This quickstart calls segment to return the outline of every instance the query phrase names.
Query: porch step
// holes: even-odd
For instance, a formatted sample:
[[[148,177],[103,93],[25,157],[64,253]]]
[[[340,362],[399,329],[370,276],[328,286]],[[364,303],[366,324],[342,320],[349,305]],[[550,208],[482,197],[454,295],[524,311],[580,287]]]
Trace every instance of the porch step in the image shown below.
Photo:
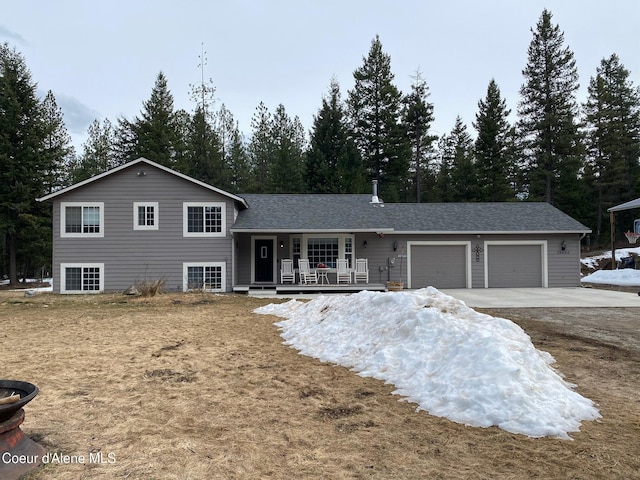
[[[246,292],[248,296],[259,297],[276,297],[278,292],[274,289],[260,289],[258,290],[250,289]]]

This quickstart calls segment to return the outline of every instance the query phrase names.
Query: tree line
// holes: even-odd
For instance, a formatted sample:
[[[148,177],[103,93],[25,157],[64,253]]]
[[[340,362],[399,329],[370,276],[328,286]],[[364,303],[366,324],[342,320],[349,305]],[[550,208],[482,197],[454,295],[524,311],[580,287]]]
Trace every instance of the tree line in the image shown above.
[[[533,29],[514,123],[509,122],[511,112],[495,79],[490,80],[472,123],[474,133],[460,116],[449,133],[433,135],[434,108],[427,83],[421,71],[416,71],[409,92],[404,93],[395,85],[390,56],[384,50],[380,38],[376,35],[360,66],[353,72],[354,87],[343,95],[338,80],[332,79],[307,135],[298,117],[292,117],[281,103],[273,112],[260,102],[251,120],[251,134],[246,138],[226,105],[215,107],[215,88],[211,80],[192,86],[193,112],[175,108],[166,76],[160,71],[138,117],[92,122],[81,154],[76,154],[51,91],[43,100],[37,98],[30,73],[22,56],[7,44],[0,45],[0,227],[3,249],[3,268],[13,278],[18,269],[27,272],[50,261],[50,208],[35,203],[33,199],[142,156],[233,193],[369,193],[371,180],[378,180],[381,197],[388,202],[460,202],[547,201],[592,228],[596,237],[608,235],[607,208],[640,196],[640,88],[634,85],[627,70],[615,53],[603,59],[588,83],[588,99],[580,105],[576,97],[579,85],[575,59],[551,13],[545,9]]]

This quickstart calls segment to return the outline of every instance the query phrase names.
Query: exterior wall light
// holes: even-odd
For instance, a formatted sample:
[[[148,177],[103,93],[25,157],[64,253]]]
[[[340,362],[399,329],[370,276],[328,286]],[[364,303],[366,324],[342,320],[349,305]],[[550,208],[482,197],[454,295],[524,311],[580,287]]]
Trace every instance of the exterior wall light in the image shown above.
[[[567,243],[564,239],[561,243],[561,250],[564,251],[565,251],[567,247]]]

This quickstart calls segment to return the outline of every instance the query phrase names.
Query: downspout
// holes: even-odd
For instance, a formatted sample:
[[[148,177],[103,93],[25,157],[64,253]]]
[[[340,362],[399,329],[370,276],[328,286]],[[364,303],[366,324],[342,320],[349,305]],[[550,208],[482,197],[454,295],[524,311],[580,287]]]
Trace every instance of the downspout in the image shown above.
[[[231,268],[232,276],[231,274],[232,279],[231,292],[233,292],[236,284],[236,278],[235,255],[235,241],[234,234],[235,233],[231,232]]]

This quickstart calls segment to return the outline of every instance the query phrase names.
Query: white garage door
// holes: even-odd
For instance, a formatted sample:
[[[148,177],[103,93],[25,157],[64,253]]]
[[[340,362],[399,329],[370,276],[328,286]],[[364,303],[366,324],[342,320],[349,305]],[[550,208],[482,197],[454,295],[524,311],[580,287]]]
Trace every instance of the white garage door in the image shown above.
[[[487,245],[487,275],[488,287],[506,288],[511,287],[543,287],[543,246],[539,244],[519,244],[507,244],[505,245]]]
[[[410,245],[411,288],[415,289],[430,286],[442,289],[449,288],[467,288],[467,270],[466,245]]]

